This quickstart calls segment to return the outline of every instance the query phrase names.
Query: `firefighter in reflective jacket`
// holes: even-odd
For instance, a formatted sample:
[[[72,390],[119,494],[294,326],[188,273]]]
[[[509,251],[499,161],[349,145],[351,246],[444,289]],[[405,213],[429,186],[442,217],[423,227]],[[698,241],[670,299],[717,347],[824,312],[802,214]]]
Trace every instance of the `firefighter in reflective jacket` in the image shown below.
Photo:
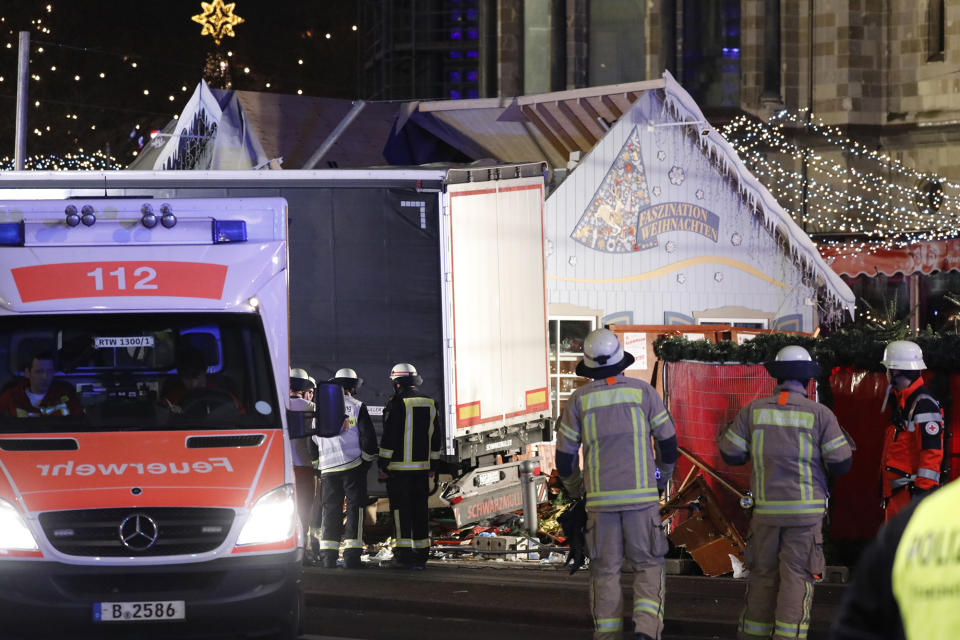
[[[390,377],[396,391],[384,408],[384,421],[378,461],[381,479],[386,481],[389,501],[395,528],[393,546],[394,566],[401,568],[424,569],[429,551],[428,511],[429,481],[439,463],[442,435],[437,422],[437,409],[433,399],[421,393],[417,387],[423,382],[414,366],[407,363],[399,363],[393,367]]]
[[[341,539],[344,538],[343,564],[347,568],[360,568],[363,545],[362,533],[363,513],[367,497],[366,475],[369,465],[377,456],[376,434],[366,406],[355,397],[363,381],[352,368],[341,368],[329,382],[338,384],[343,388],[347,420],[344,428],[338,436],[331,438],[313,437],[319,448],[318,469],[321,479],[319,563],[330,569],[336,566]],[[344,524],[344,500],[346,500],[346,516]]]
[[[750,570],[745,606],[738,625],[738,638],[807,638],[815,581],[822,577],[825,562],[822,550],[822,522],[827,506],[827,473],[834,476],[848,472],[852,459],[851,445],[829,408],[807,398],[807,383],[820,373],[820,368],[802,346],[786,346],[778,352],[774,361],[764,363],[768,373],[778,381],[772,396],[753,401],[741,410],[732,424],[719,434],[718,445],[725,462],[734,466],[752,462],[751,490],[755,501],[745,553],[745,563]]]
[[[656,391],[647,383],[621,374],[635,359],[623,349],[616,335],[606,328],[590,332],[584,343],[584,356],[575,369],[578,375],[595,379],[579,388],[569,397],[558,427],[556,470],[570,497],[586,495],[587,527],[586,535],[590,561],[590,593],[595,639],[621,639],[622,611],[621,565],[626,557],[634,567],[632,611],[636,638],[645,640],[660,639],[663,628],[664,590],[664,557],[669,547],[659,513],[659,494],[672,474],[678,453],[673,421]],[[661,475],[658,479],[653,440],[658,442]],[[578,450],[583,445],[584,472],[579,469]]]
[[[952,482],[923,500],[912,502],[880,530],[876,537],[860,556],[852,582],[847,589],[832,625],[830,639],[835,640],[955,640],[960,629],[960,589],[957,584],[960,573],[960,554],[957,549],[960,538],[960,483]]]
[[[886,346],[882,363],[886,367],[890,392],[885,402],[891,403],[891,422],[886,428],[881,458],[881,491],[885,520],[888,521],[914,498],[918,498],[939,486],[941,465],[943,460],[943,413],[940,406],[923,384],[922,371],[926,368],[920,347],[911,341],[893,341]]]

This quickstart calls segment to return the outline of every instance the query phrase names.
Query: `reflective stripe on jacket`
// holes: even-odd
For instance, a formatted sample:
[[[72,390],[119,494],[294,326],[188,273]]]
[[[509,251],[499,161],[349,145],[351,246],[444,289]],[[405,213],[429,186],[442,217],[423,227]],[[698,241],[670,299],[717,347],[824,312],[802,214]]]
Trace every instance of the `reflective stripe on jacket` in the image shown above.
[[[646,507],[657,503],[659,498],[656,480],[656,466],[651,438],[665,440],[675,435],[674,424],[659,395],[648,383],[622,375],[594,381],[580,387],[569,398],[558,426],[557,451],[575,455],[582,444],[584,451],[584,482],[586,493],[586,508],[592,511],[619,511]]]
[[[732,424],[719,435],[718,445],[722,453],[732,458],[747,454],[752,464],[751,487],[754,498],[754,516],[768,518],[770,522],[805,524],[822,517],[826,509],[827,481],[824,464],[842,462],[852,455],[851,448],[834,415],[828,408],[807,398],[801,385],[789,381],[776,387],[772,396],[753,401],[741,410]]]
[[[410,472],[424,472],[430,470],[432,461],[440,459],[441,432],[437,425],[437,409],[433,399],[420,393],[415,387],[408,387],[400,390],[390,399],[384,409],[384,426],[379,453],[382,463],[389,471]]]

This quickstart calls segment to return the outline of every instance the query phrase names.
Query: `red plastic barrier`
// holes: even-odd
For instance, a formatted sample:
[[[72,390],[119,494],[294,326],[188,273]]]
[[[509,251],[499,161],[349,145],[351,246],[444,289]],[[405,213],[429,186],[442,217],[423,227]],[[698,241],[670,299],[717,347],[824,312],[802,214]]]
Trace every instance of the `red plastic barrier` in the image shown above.
[[[831,374],[831,388],[834,398],[833,410],[840,424],[849,434],[856,444],[851,470],[836,480],[832,489],[832,501],[830,530],[832,538],[851,540],[872,538],[881,524],[883,517],[879,494],[880,472],[879,468],[884,432],[888,422],[889,410],[880,413],[888,383],[884,374],[867,372],[849,367],[839,367]]]
[[[960,476],[960,374],[951,374],[949,380],[949,389],[950,397],[956,399],[950,408],[947,422],[949,426],[949,442],[945,445],[949,460],[950,467],[949,480],[952,481]]]
[[[683,361],[668,363],[666,380],[669,408],[676,424],[679,446],[688,451],[730,483],[745,492],[750,486],[751,464],[732,468],[724,463],[716,444],[716,438],[720,431],[735,418],[740,409],[751,401],[771,394],[776,383],[761,365],[717,364]],[[736,496],[704,473],[706,481],[716,495],[722,512],[744,535],[747,530],[748,519]],[[683,481],[692,465],[685,457],[681,456],[674,474],[674,481],[676,488]]]

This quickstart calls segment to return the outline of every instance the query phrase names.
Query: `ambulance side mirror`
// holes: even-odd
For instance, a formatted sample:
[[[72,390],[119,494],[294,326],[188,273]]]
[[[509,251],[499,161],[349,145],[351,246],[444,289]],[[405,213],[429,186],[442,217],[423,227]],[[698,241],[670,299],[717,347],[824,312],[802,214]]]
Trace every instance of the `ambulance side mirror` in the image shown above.
[[[332,383],[318,383],[314,396],[314,401],[316,408],[314,412],[296,411],[287,411],[288,431],[292,439],[302,438],[316,435],[322,437],[334,437],[340,434],[346,415],[343,390],[340,385]],[[309,424],[312,417],[314,424]]]

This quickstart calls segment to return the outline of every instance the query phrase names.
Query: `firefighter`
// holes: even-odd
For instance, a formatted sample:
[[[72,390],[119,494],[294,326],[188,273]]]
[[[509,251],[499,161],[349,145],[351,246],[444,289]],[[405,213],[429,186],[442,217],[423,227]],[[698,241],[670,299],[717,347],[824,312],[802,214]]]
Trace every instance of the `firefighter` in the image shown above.
[[[30,360],[24,364],[23,378],[0,396],[0,414],[20,417],[53,416],[73,416],[82,415],[83,411],[82,406],[72,385],[55,379],[56,368],[52,351],[41,350],[31,356]]]
[[[306,534],[310,529],[310,516],[316,490],[316,480],[314,472],[309,438],[305,437],[291,440],[291,448],[294,466],[294,475],[298,514],[302,527],[302,531]],[[315,385],[306,371],[301,368],[291,368],[289,373],[290,385],[289,393],[290,397],[289,406],[292,411],[315,411],[315,405],[304,397],[305,393],[314,389]],[[309,420],[312,426],[312,418]]]
[[[320,489],[321,495],[320,518],[319,561],[324,567],[331,568],[336,566],[341,540],[344,536],[343,564],[347,568],[361,568],[363,512],[367,497],[367,468],[377,456],[376,434],[366,405],[355,397],[363,381],[352,368],[341,368],[329,382],[338,384],[343,388],[347,421],[344,429],[338,436],[331,438],[314,437],[319,449],[318,470],[321,476]],[[346,517],[344,525],[344,500],[346,500]]]
[[[960,538],[960,483],[951,482],[923,501],[913,501],[879,531],[876,537],[860,556],[852,582],[846,590],[832,625],[830,637],[834,640],[953,640],[960,628],[960,594],[957,587],[957,578],[960,573],[960,557],[957,553],[957,542]]]
[[[833,477],[849,471],[852,458],[851,446],[832,411],[807,397],[808,380],[819,375],[821,369],[801,346],[786,346],[764,367],[777,383],[772,396],[753,401],[741,410],[732,424],[719,434],[718,444],[723,460],[732,466],[752,462],[751,488],[754,504],[744,562],[750,570],[745,605],[738,624],[738,638],[805,638],[809,627],[814,582],[822,578],[825,563],[822,548],[822,524],[828,501],[827,471]]]
[[[913,499],[917,499],[939,486],[941,466],[943,461],[943,411],[923,383],[922,372],[926,368],[920,347],[911,341],[893,341],[886,346],[882,363],[887,370],[889,394],[884,404],[891,403],[891,420],[885,431],[881,460],[881,491],[885,522],[889,520]]]
[[[417,390],[422,381],[413,364],[399,363],[393,367],[390,376],[395,392],[384,408],[383,427],[378,464],[381,480],[385,480],[395,529],[393,547],[394,567],[421,570],[425,567],[429,551],[428,514],[429,480],[433,475],[439,462],[442,436],[437,420],[437,409],[434,400]]]
[[[556,467],[567,493],[574,499],[584,495],[587,518],[586,540],[590,559],[590,593],[595,639],[621,638],[622,618],[621,564],[626,557],[634,566],[632,611],[637,639],[660,639],[663,629],[664,589],[664,557],[669,547],[658,510],[659,497],[672,473],[678,455],[674,423],[656,391],[646,382],[624,376],[623,371],[634,362],[634,357],[623,349],[616,335],[606,328],[590,332],[584,343],[584,356],[575,369],[578,376],[594,378],[570,395],[558,427]],[[658,479],[653,438],[658,442],[661,475]],[[578,465],[578,449],[583,446],[584,471]]]

